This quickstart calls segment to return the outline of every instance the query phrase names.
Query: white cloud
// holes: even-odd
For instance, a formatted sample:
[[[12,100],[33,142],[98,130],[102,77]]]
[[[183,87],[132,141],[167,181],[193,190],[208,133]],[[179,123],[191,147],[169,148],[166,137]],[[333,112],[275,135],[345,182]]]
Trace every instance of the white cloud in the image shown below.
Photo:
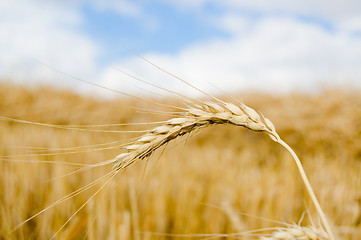
[[[145,56],[155,63],[193,83],[204,90],[214,90],[212,84],[225,91],[230,90],[234,91],[249,88],[260,90],[284,92],[290,90],[313,90],[327,82],[327,84],[339,84],[346,80],[361,88],[361,39],[352,36],[353,32],[361,31],[358,3],[347,0],[354,7],[344,6],[328,6],[324,0],[320,0],[303,7],[301,1],[294,1],[292,6],[287,2],[276,0],[272,5],[267,3],[263,4],[259,1],[227,1],[228,6],[249,7],[261,10],[313,11],[318,14],[323,9],[325,16],[335,12],[336,30],[331,32],[321,28],[314,24],[302,22],[287,14],[283,16],[273,14],[254,21],[230,9],[227,14],[218,19],[218,26],[232,34],[225,39],[211,39],[180,50],[175,54],[160,54],[156,52],[145,53]],[[57,74],[32,60],[34,58],[71,74],[93,81],[100,79],[106,86],[135,94],[139,89],[130,86],[134,84],[143,87],[147,86],[130,79],[124,82],[125,76],[112,68],[116,66],[143,77],[156,84],[177,91],[187,91],[196,92],[185,85],[136,58],[122,59],[101,70],[98,64],[98,56],[101,50],[99,46],[88,37],[82,34],[78,29],[83,20],[78,7],[84,0],[69,1],[64,5],[57,2],[39,0],[35,1],[0,1],[0,77],[8,76],[26,81],[30,79],[54,79],[73,83],[77,81]],[[143,9],[125,1],[120,1],[118,6],[129,14],[139,14]],[[115,7],[115,1],[101,3],[97,0],[93,0],[91,4],[103,4],[103,8]],[[202,5],[206,0],[199,0],[196,5]],[[349,11],[354,14],[347,15],[345,11]]]
[[[69,73],[75,73],[81,76],[85,74],[90,75],[96,69],[95,62],[98,53],[98,49],[95,43],[77,31],[76,27],[81,23],[82,19],[76,10],[77,9],[61,7],[57,4],[53,4],[42,1],[2,1],[0,11],[0,76],[23,82],[28,82],[36,80],[55,79],[55,84],[61,84],[61,81],[73,81],[64,77],[56,78],[60,76],[33,60],[36,59],[50,65],[55,66]]]
[[[239,34],[240,32],[244,32],[248,29],[250,28],[251,23],[248,19],[240,17],[238,14],[231,13],[226,15],[225,15],[221,18],[216,20],[215,24],[222,29],[227,31],[228,32],[236,34]]]
[[[114,10],[121,14],[124,14],[134,16],[139,16],[142,11],[142,10],[139,5],[134,4],[132,1],[126,0],[105,0],[107,1],[101,0],[92,0],[91,2],[94,6],[96,8],[99,10],[110,10],[114,11]],[[85,4],[88,1],[82,0]]]
[[[361,13],[360,15],[347,18],[342,21],[338,22],[337,26],[339,30],[344,31],[348,33],[356,33],[356,32],[360,33],[361,31]]]
[[[336,21],[347,18],[351,16],[357,16],[361,15],[361,1],[357,0],[345,0],[341,1],[337,0],[291,0],[293,1],[285,0],[251,0],[253,1],[245,0],[225,0],[221,1],[215,0],[182,0],[178,1],[160,0],[179,6],[197,7],[202,8],[207,4],[211,4],[217,7],[223,6],[229,11],[246,10],[267,13],[282,13],[307,15],[311,15]]]
[[[160,2],[171,4],[176,6],[179,7],[184,8],[182,9],[189,8],[193,9],[196,8],[200,8],[202,7],[209,2],[211,1],[209,0],[180,0],[176,1],[172,0],[157,0]]]
[[[361,15],[361,2],[357,0],[346,0],[342,1],[334,0],[296,0],[292,1],[284,0],[272,0],[274,1],[256,0],[251,1],[243,0],[226,0],[221,3],[231,6],[239,8],[250,8],[259,10],[264,11],[277,11],[293,13],[304,14],[310,14],[334,20],[347,17],[354,15]]]
[[[84,22],[81,8],[85,3],[99,11],[113,11],[135,17],[141,14],[141,7],[128,0],[121,0],[119,1],[111,0],[106,1],[96,0],[87,1],[81,0],[48,1],[44,0],[6,0],[0,2],[0,79],[10,79],[17,82],[31,84],[40,82],[52,85],[73,87],[76,89],[84,86],[89,87],[71,78],[56,72],[37,62],[37,60],[62,71],[90,81],[96,81],[101,70],[99,64],[99,55],[102,54],[101,43],[95,42],[91,38],[80,31]]]
[[[272,92],[285,92],[291,90],[316,91],[325,84],[330,85],[337,85],[348,81],[355,85],[361,86],[361,39],[340,32],[332,33],[311,24],[302,23],[289,18],[269,18],[258,22],[251,30],[242,28],[230,39],[221,39],[199,44],[189,47],[174,55],[169,55],[150,53],[145,55],[148,59],[195,84],[204,90],[215,90],[208,82],[226,91],[229,90],[233,91],[250,88]],[[119,65],[145,76],[153,82],[157,79],[158,84],[178,91],[185,90],[186,86],[163,74],[140,60],[131,59],[127,62],[122,61]],[[231,16],[235,22],[243,22],[242,18],[238,20]],[[113,72],[114,75],[119,77],[119,73]]]

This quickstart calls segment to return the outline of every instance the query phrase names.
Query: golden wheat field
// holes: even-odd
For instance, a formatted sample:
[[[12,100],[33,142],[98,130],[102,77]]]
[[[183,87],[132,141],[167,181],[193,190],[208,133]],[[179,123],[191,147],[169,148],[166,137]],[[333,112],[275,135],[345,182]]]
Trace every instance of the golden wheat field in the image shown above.
[[[122,97],[110,100],[77,94],[67,90],[58,90],[47,87],[24,87],[2,82],[0,86],[0,239],[122,239],[126,240],[185,239],[259,239],[260,235],[268,234],[273,228],[295,223],[304,226],[311,224],[320,225],[318,216],[289,153],[269,138],[266,134],[253,132],[243,128],[228,125],[212,126],[182,137],[157,150],[149,159],[140,160],[124,171],[111,178],[102,178],[112,170],[112,164],[103,166],[99,164],[120,154],[124,143],[142,134],[138,131],[153,128],[153,123],[169,119],[177,110],[138,100]],[[299,156],[322,207],[340,239],[361,239],[361,93],[357,91],[329,89],[317,95],[293,94],[278,96],[256,93],[239,93],[236,97],[244,100],[247,105],[260,111],[273,122],[281,138],[291,146]],[[179,100],[158,97],[150,100],[162,104],[182,106]],[[37,216],[33,216],[49,206],[53,206]],[[149,123],[131,125],[127,123]]]

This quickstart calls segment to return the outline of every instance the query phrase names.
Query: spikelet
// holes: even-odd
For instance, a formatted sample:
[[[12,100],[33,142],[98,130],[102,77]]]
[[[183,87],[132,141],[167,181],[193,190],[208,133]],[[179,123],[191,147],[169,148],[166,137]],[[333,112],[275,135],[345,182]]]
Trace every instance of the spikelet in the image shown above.
[[[239,107],[231,103],[215,102],[208,102],[203,105],[191,107],[183,113],[183,116],[168,120],[164,125],[158,126],[139,138],[135,143],[124,147],[127,151],[127,153],[122,153],[115,158],[114,165],[114,169],[119,170],[124,169],[133,163],[138,159],[142,159],[149,156],[157,149],[173,139],[201,128],[216,124],[230,124],[247,128],[254,131],[261,131],[265,132],[276,142],[279,138],[271,121],[265,118],[254,110],[242,103]]]
[[[266,240],[327,240],[329,239],[327,233],[321,228],[316,228],[312,226],[308,227],[303,227],[296,225],[292,225],[287,228],[280,228],[276,231],[271,234],[271,236],[267,237],[263,236],[259,239]]]

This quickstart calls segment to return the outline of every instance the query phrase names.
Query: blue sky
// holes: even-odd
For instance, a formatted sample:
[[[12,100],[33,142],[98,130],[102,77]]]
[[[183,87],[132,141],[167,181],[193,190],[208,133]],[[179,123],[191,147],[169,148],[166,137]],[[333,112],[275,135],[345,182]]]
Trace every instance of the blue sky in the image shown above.
[[[223,6],[210,3],[207,3],[196,11],[191,9],[180,9],[173,5],[168,3],[153,1],[144,1],[142,5],[143,13],[148,16],[144,22],[135,16],[128,14],[121,14],[113,9],[98,9],[92,5],[84,4],[81,9],[84,21],[80,29],[84,31],[87,35],[101,44],[104,49],[104,61],[113,61],[119,58],[125,52],[120,45],[124,44],[140,52],[147,51],[155,51],[163,53],[175,53],[188,45],[214,38],[224,38],[231,37],[230,33],[220,26],[215,25],[212,21],[226,13],[228,9]],[[290,16],[301,22],[317,25],[329,31],[334,30],[332,22],[312,14],[294,14]],[[270,15],[287,16],[289,13],[281,11],[269,13],[254,9],[238,9],[234,10],[240,16],[242,16],[250,21],[255,22]]]
[[[110,87],[133,93],[139,91],[137,87],[145,87],[115,69],[119,68],[149,81],[177,91],[192,92],[192,90],[146,63],[126,50],[123,44],[157,64],[210,92],[216,91],[215,86],[225,91],[243,91],[252,90],[276,93],[285,93],[295,91],[316,92],[325,87],[343,86],[361,88],[361,1],[355,0],[338,1],[334,0],[296,0],[292,1],[282,0],[225,0],[221,1],[211,0],[87,0],[56,1],[34,0],[3,0],[0,5],[0,78],[24,84],[36,84],[40,82],[56,86],[63,86],[82,91],[94,88],[86,85],[39,64],[36,60],[72,75]]]
[[[151,2],[147,1],[142,6],[147,19],[143,21],[136,17],[128,14],[120,14],[116,11],[111,9],[103,10],[98,9],[91,5],[86,5],[82,6],[82,13],[84,17],[84,22],[81,28],[88,36],[101,44],[104,51],[103,60],[107,62],[114,61],[126,53],[121,45],[125,45],[140,52],[149,51],[154,51],[164,53],[175,53],[190,44],[205,41],[211,38],[224,38],[228,36],[227,32],[220,28],[211,24],[204,16],[209,15],[218,14],[222,9],[215,9],[210,6],[206,6],[201,13],[179,9],[169,4],[157,2]]]

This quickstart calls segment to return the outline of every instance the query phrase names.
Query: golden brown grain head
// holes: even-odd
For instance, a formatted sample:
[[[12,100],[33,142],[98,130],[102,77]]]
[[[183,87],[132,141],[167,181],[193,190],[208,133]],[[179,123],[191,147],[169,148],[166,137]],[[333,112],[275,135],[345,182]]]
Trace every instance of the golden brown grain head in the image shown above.
[[[330,239],[325,231],[321,228],[316,228],[312,226],[304,227],[303,227],[296,225],[289,225],[291,226],[280,228],[279,227],[276,231],[272,232],[270,236],[261,236],[260,239],[265,240],[302,240],[328,240]]]
[[[208,102],[201,106],[197,105],[188,109],[179,117],[171,119],[164,124],[153,129],[141,137],[134,143],[124,147],[128,151],[119,155],[115,158],[115,162],[114,169],[119,170],[125,169],[138,159],[143,159],[150,156],[155,150],[172,140],[179,137],[205,127],[217,124],[230,124],[247,128],[254,131],[261,131],[265,132],[274,140],[279,139],[274,127],[270,120],[263,117],[263,115],[241,103],[239,107],[231,103],[217,102]]]

